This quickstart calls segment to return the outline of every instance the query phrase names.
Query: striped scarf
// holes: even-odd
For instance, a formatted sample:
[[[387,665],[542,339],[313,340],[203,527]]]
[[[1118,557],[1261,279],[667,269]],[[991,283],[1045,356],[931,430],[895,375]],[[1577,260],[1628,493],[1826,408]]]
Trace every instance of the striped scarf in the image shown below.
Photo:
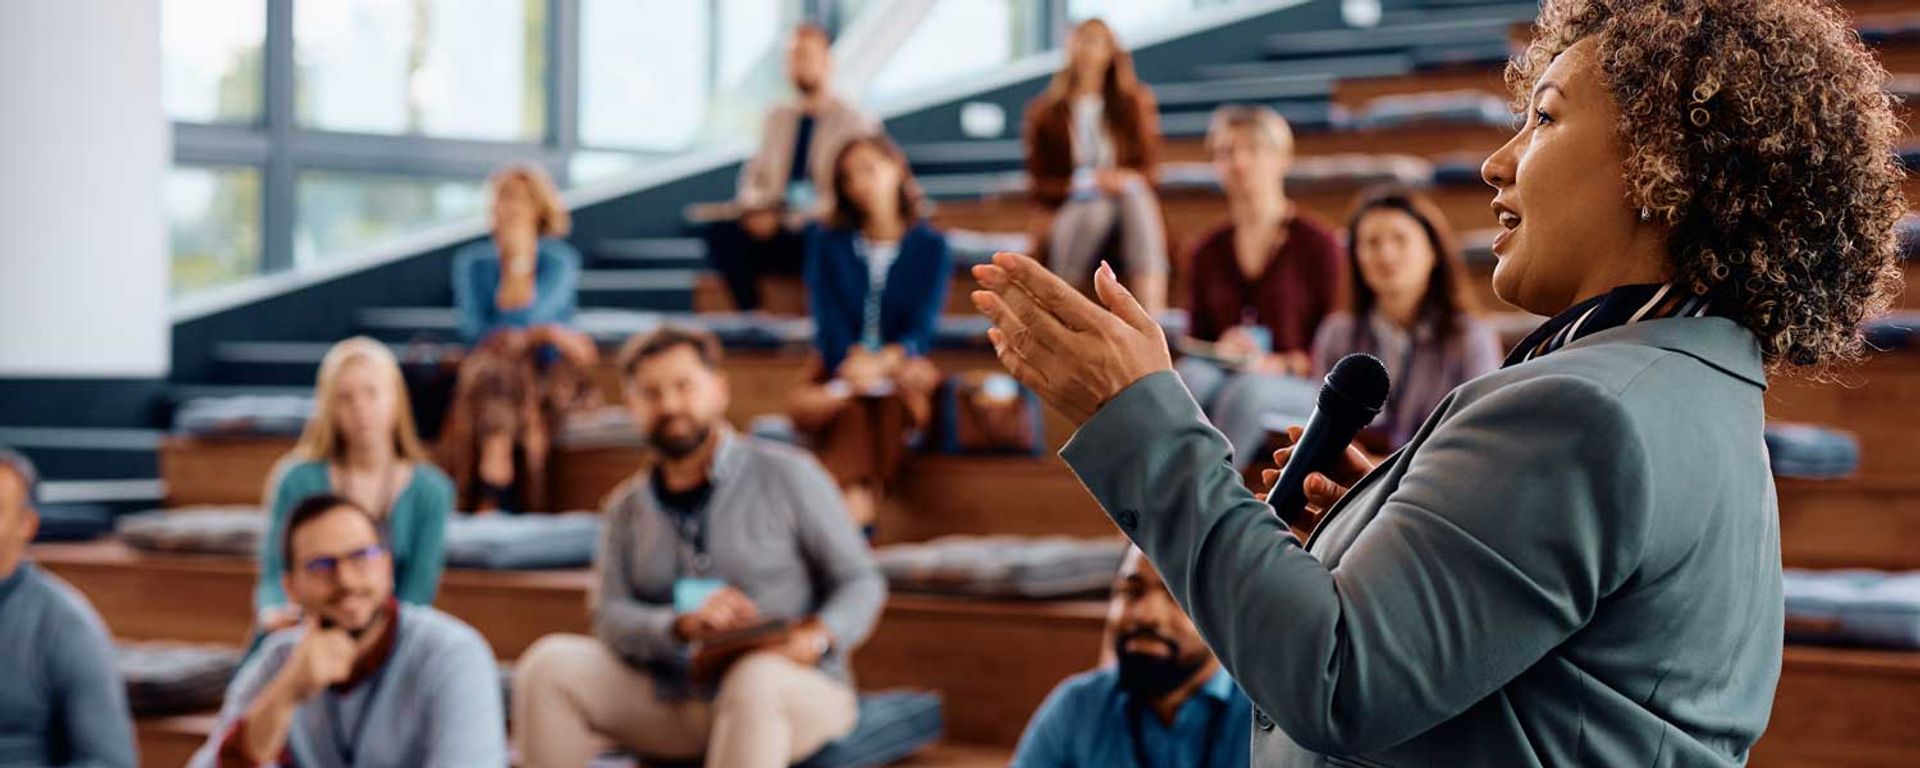
[[[1705,316],[1711,305],[1707,298],[1685,292],[1671,283],[1627,285],[1582,302],[1548,320],[1532,332],[1509,353],[1502,367],[1517,365],[1557,350],[1574,341],[1601,331],[1645,320]]]

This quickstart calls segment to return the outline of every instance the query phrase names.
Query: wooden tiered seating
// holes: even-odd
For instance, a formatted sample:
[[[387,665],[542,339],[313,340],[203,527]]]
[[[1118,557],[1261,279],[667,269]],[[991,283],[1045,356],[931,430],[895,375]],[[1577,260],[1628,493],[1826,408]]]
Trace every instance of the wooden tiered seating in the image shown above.
[[[149,768],[177,768],[186,764],[196,750],[207,741],[217,723],[217,718],[210,714],[142,718],[136,722],[136,739],[142,766]]]
[[[955,766],[1002,764],[1031,711],[1057,680],[1094,664],[1105,608],[1099,601],[994,602],[893,595],[874,637],[856,654],[856,672],[863,687],[920,686],[945,692],[950,736],[975,746],[943,746],[906,765]],[[1861,436],[1864,464],[1858,478],[1834,482],[1780,481],[1783,558],[1789,566],[1920,568],[1910,542],[1920,539],[1920,454],[1907,435],[1920,418],[1920,354],[1879,355],[1849,377],[1859,388],[1777,380],[1768,396],[1769,415],[1845,428]],[[1789,647],[1770,729],[1752,755],[1755,767],[1919,765],[1920,653]],[[919,541],[956,532],[1112,536],[1115,530],[1067,469],[1051,456],[1038,459],[923,457],[911,469],[877,523],[882,543]],[[239,643],[247,631],[253,570],[246,559],[145,555],[113,542],[35,546],[32,556],[88,593],[116,635]],[[502,658],[513,658],[541,633],[586,630],[587,571],[483,572],[454,570],[444,579],[439,604],[479,628]],[[162,461],[171,503],[258,503],[267,471],[290,444],[285,439],[177,439],[165,444]],[[1509,138],[1505,128],[1428,125],[1381,131],[1301,135],[1301,154],[1396,151],[1430,157],[1490,152]],[[798,380],[799,357],[774,353],[739,353],[727,360],[736,402],[728,417],[743,427],[754,415],[781,411],[789,387]],[[555,477],[566,507],[591,508],[639,462],[631,448],[571,448],[556,456]],[[1340,82],[1334,100],[1350,107],[1379,96],[1466,88],[1505,94],[1497,69],[1466,68]],[[1020,195],[942,203],[934,219],[939,226],[989,231],[1029,231],[1031,211]],[[209,718],[193,716],[143,721],[139,730],[149,765],[175,765],[206,737]],[[1178,245],[1225,216],[1225,202],[1217,193],[1185,192],[1166,196],[1169,226]],[[1457,230],[1486,226],[1488,191],[1468,185],[1434,190]],[[1333,190],[1299,194],[1302,204],[1336,227],[1345,216],[1352,192]],[[1890,71],[1920,71],[1920,45],[1895,40],[1878,51]],[[767,292],[770,310],[798,312],[804,298],[791,283]],[[941,354],[940,363],[950,371],[998,365],[986,353]],[[1169,141],[1168,160],[1206,160],[1203,144],[1193,138]],[[711,279],[698,286],[697,307],[724,306],[724,289]],[[1853,0],[1859,12],[1906,11],[1904,0]],[[965,277],[957,279],[949,312],[967,312]],[[1068,430],[1050,413],[1049,433],[1056,449]],[[1491,263],[1476,263],[1474,282],[1485,287]],[[1920,308],[1920,291],[1907,291],[1904,306]],[[603,374],[607,393],[618,398],[616,382]]]
[[[965,742],[1010,745],[1039,701],[1060,679],[1095,663],[1105,608],[1100,601],[996,602],[893,595],[870,641],[855,656],[855,672],[865,688],[914,687],[946,691],[949,733]],[[33,560],[87,594],[116,637],[137,640],[160,639],[242,645],[250,628],[254,563],[244,558],[139,553],[116,541],[34,546]],[[539,637],[552,632],[588,632],[587,595],[593,576],[586,570],[506,572],[449,569],[436,605],[476,627],[502,659],[514,659]]]
[[[1755,768],[1893,768],[1920,765],[1920,738],[1916,738],[1915,723],[1920,723],[1920,653],[1788,646],[1768,730],[1752,751],[1750,763]]]

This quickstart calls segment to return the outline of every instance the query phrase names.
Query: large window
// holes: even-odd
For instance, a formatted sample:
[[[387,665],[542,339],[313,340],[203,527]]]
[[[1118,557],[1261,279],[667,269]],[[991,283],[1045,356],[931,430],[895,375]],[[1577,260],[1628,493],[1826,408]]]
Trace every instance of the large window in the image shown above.
[[[254,122],[261,117],[264,69],[262,54],[265,29],[265,4],[259,0],[166,0],[162,7],[163,99],[167,114],[175,120],[205,123]]]
[[[483,208],[483,181],[475,179],[439,179],[397,175],[311,171],[300,174],[298,182],[295,252],[297,266],[311,265],[334,255],[354,251],[406,233],[480,213]]]
[[[546,0],[308,0],[294,3],[294,25],[298,120],[304,126],[335,131],[423,135],[504,141],[538,141],[544,136]]]
[[[1122,38],[1122,44],[1131,44],[1130,39],[1147,33],[1196,9],[1235,4],[1245,0],[1065,0],[1068,4],[1068,20],[1073,23],[1089,18],[1100,17]]]
[[[174,168],[167,176],[165,192],[172,266],[170,286],[176,296],[238,280],[259,271],[261,256],[261,179],[258,170],[241,167]]]
[[[1041,39],[1031,27],[1044,22],[1035,0],[938,0],[872,80],[868,94],[869,100],[881,104],[915,94],[931,86],[944,85],[1035,52]],[[950,44],[957,40],[967,41],[964,45]],[[871,0],[856,7],[871,7]]]
[[[1069,19],[1105,15],[1123,32],[1159,24],[1193,8],[1237,0],[936,0],[923,6],[891,0],[161,0],[163,103],[174,124],[174,167],[166,183],[175,296],[188,295],[259,274],[337,262],[377,250],[383,241],[482,213],[485,177],[506,163],[525,162],[545,167],[564,188],[634,173],[679,153],[754,138],[769,104],[791,96],[784,69],[789,31],[804,19],[820,24],[839,39],[835,47],[860,90],[848,94],[873,111],[1056,45]]]

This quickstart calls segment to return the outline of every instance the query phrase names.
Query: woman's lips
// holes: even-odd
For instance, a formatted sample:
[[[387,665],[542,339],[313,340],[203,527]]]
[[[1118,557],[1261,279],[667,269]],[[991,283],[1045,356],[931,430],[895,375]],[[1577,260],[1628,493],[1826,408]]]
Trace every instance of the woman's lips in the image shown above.
[[[1511,229],[1504,229],[1496,235],[1491,244],[1491,250],[1496,257],[1504,255],[1503,252],[1505,246],[1512,238],[1517,229],[1517,225]]]

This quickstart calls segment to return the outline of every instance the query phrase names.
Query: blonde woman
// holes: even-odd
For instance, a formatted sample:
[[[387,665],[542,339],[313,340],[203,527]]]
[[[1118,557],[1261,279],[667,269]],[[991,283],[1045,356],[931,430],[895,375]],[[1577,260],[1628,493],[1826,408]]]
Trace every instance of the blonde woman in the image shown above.
[[[461,381],[440,438],[437,456],[457,479],[463,509],[524,511],[545,508],[545,470],[553,430],[569,410],[591,405],[587,375],[599,360],[593,339],[570,327],[575,311],[581,257],[562,238],[570,228],[570,217],[550,179],[538,166],[515,164],[497,171],[489,182],[492,237],[463,247],[456,255],[452,281],[461,333],[471,352],[462,365]]]
[[[447,476],[432,464],[417,435],[400,368],[387,346],[362,336],[336,343],[322,362],[316,387],[315,410],[292,452],[277,465],[265,499],[271,513],[269,529],[260,546],[261,575],[254,594],[260,626],[269,631],[293,625],[300,618],[283,591],[282,534],[289,511],[308,497],[330,493],[345,498],[372,512],[383,523],[395,572],[395,595],[406,603],[431,605],[442,573],[445,525],[453,506],[453,485]]]
[[[569,328],[575,311],[581,256],[562,239],[570,229],[570,217],[548,175],[536,166],[515,163],[496,172],[489,181],[491,237],[462,247],[455,255],[452,283],[462,338],[468,345],[477,345],[500,330],[518,329],[540,337],[541,344],[552,344],[571,354],[592,354],[592,346],[584,337]]]

